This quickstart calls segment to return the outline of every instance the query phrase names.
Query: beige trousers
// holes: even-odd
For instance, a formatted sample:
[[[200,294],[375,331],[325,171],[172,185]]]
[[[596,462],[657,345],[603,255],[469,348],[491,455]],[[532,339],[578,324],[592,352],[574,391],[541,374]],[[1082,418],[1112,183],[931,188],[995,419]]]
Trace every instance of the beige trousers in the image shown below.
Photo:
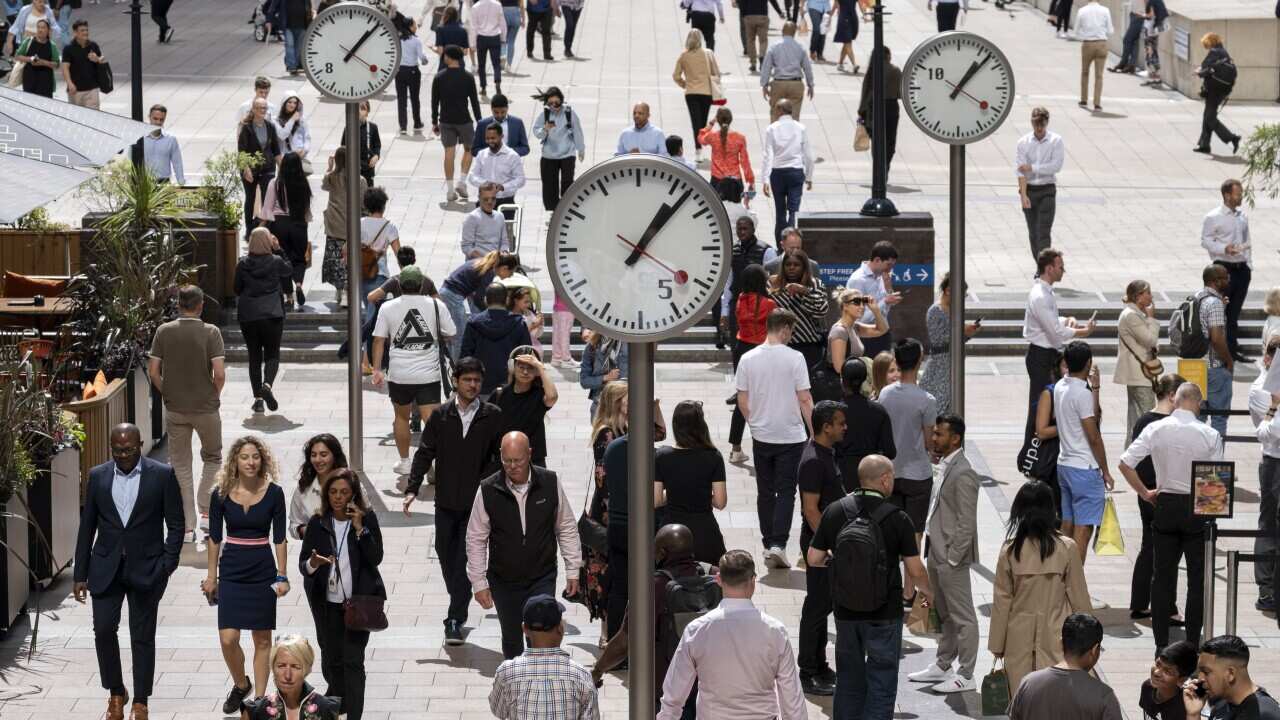
[[[769,85],[770,99],[769,97],[771,111],[778,102],[785,99],[790,101],[793,109],[793,119],[800,121],[801,109],[805,95],[805,85],[803,80],[772,80]]]
[[[767,15],[753,15],[742,18],[745,27],[746,49],[750,59],[750,63],[753,68],[761,61],[768,47],[768,32],[770,21]]]
[[[199,507],[201,513],[208,513],[210,494],[220,467],[222,447],[221,423],[219,413],[184,413],[166,409],[165,414],[169,448],[169,458],[178,481],[182,498],[186,529],[190,531],[196,528],[195,507]],[[198,435],[201,445],[202,472],[198,489],[194,487],[192,445],[192,432]]]
[[[1101,97],[1103,81],[1103,72],[1108,53],[1105,39],[1082,42],[1081,55],[1080,103],[1085,104],[1088,99],[1089,73],[1090,65],[1093,65],[1094,84],[1093,99],[1093,106],[1101,107]]]
[[[83,91],[68,91],[68,101],[70,104],[93,109],[99,109],[100,105],[100,93],[98,89]]]

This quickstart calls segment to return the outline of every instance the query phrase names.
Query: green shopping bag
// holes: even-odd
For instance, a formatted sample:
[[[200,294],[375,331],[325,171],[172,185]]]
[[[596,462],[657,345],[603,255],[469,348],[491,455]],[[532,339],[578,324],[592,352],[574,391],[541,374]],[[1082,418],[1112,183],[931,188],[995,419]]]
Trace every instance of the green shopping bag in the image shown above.
[[[992,670],[982,679],[981,688],[982,714],[986,716],[996,716],[1005,715],[1011,700],[1008,677],[1003,665],[1003,658],[995,659]]]
[[[1094,538],[1094,553],[1099,556],[1124,556],[1124,542],[1116,508],[1112,497],[1108,496],[1105,502],[1103,519]]]

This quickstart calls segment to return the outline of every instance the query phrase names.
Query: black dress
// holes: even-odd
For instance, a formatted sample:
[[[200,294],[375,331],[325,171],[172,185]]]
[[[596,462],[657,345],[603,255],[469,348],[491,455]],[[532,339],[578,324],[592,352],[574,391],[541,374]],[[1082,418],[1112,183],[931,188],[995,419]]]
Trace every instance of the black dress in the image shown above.
[[[655,462],[656,479],[664,484],[667,502],[662,511],[659,527],[669,524],[680,524],[689,527],[693,535],[694,555],[697,561],[717,565],[726,550],[724,540],[715,516],[711,500],[713,482],[726,482],[724,460],[718,450],[703,448],[687,449],[666,446],[657,448]]]
[[[223,545],[219,560],[218,585],[218,629],[272,630],[276,628],[276,594],[272,588],[277,572],[273,546],[285,543],[287,526],[286,500],[283,490],[272,482],[261,499],[246,511],[242,506],[229,498],[222,498],[218,489],[212,490],[210,502],[209,532],[212,541]]]
[[[53,69],[48,67],[37,67],[28,62],[23,69],[22,85],[24,92],[38,95],[48,98],[52,98],[55,90],[55,74]],[[54,62],[56,53],[52,41],[40,42],[32,36],[26,44],[26,52],[21,54],[33,56],[42,60]]]
[[[854,0],[842,0],[839,5],[836,28],[833,41],[840,44],[852,42],[856,39],[859,30],[858,19],[858,10]]]

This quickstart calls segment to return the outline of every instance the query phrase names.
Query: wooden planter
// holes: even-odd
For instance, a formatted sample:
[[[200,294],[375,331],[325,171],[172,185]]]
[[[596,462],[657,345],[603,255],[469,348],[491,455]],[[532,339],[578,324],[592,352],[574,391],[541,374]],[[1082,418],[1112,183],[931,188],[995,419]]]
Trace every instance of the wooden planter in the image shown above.
[[[110,382],[104,393],[89,400],[76,401],[66,404],[63,408],[77,415],[77,420],[84,426],[86,437],[83,450],[80,454],[80,496],[82,500],[84,488],[92,468],[110,460],[110,431],[116,425],[128,421],[127,382],[121,377]]]
[[[27,498],[33,524],[38,527],[51,548],[51,558],[38,534],[29,528],[28,554],[35,577],[32,582],[51,581],[72,562],[78,530],[80,513],[80,451],[69,447],[54,455],[27,492]]]
[[[5,632],[12,628],[16,620],[24,612],[29,595],[29,573],[24,563],[28,562],[29,554],[28,528],[24,509],[19,501],[13,500],[5,503],[0,503],[0,513],[12,513],[20,517],[14,518],[0,516],[0,537],[8,548],[0,548],[0,628]]]
[[[14,229],[2,229],[0,233],[0,269],[12,271],[23,275],[67,277],[76,275],[80,269],[80,231],[36,232]]]
[[[144,367],[135,367],[127,378],[128,387],[126,393],[128,407],[127,411],[128,421],[138,426],[143,441],[142,454],[147,455],[160,441],[165,434],[163,408],[160,394],[155,391]]]

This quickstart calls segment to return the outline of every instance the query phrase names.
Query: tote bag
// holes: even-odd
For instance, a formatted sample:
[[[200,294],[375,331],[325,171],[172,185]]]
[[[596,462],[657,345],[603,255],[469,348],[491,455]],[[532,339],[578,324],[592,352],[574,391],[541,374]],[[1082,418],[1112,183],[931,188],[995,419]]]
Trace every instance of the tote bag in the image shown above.
[[[723,88],[719,76],[714,74],[711,63],[711,52],[704,50],[704,58],[707,65],[712,101],[712,105],[721,106],[727,104],[727,100],[724,95]]]

